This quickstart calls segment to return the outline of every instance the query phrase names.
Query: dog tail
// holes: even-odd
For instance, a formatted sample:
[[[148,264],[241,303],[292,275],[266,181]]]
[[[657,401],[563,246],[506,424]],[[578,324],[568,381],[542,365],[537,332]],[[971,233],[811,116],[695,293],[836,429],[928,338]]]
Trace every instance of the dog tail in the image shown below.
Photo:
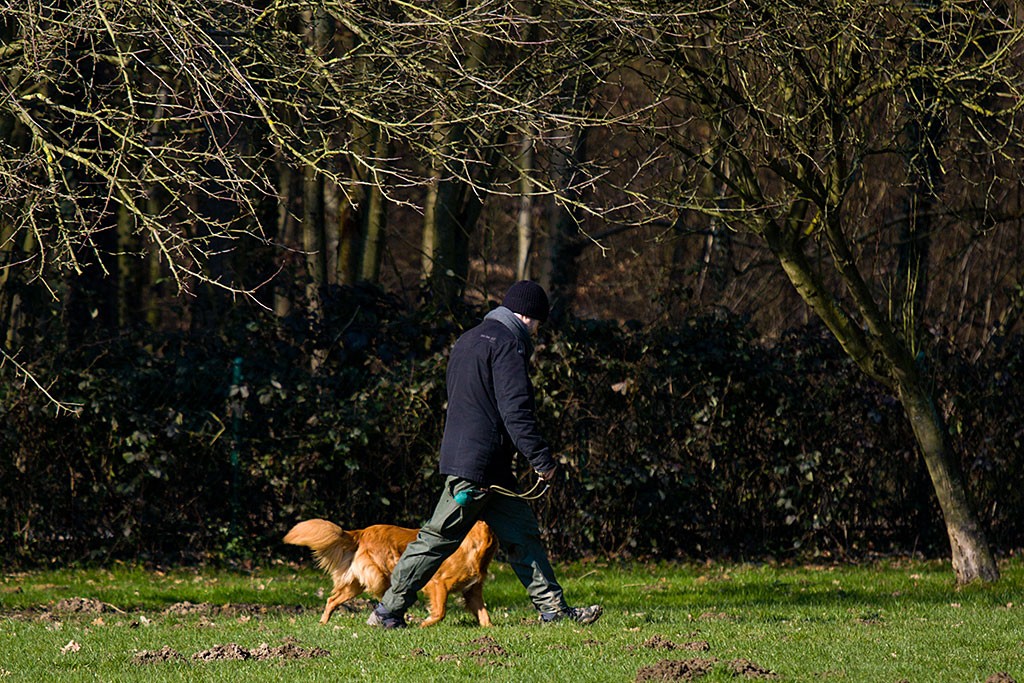
[[[357,539],[337,525],[329,521],[321,519],[310,519],[298,523],[284,536],[284,542],[289,544],[310,547],[318,564],[326,573],[347,568],[357,548]]]

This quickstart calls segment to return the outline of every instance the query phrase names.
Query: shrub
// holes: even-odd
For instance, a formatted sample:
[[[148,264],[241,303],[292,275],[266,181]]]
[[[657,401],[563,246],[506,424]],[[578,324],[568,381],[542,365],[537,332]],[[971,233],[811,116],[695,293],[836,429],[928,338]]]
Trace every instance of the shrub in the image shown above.
[[[417,526],[431,512],[440,483],[435,464],[444,421],[446,352],[460,330],[480,320],[483,310],[411,310],[379,290],[362,287],[326,291],[322,319],[287,318],[236,310],[212,327],[183,332],[129,331],[117,338],[41,349],[32,367],[59,380],[51,391],[84,404],[80,416],[56,416],[43,395],[6,382],[0,386],[0,510],[0,554],[11,565],[120,558],[172,561],[278,555],[282,533],[299,518],[323,515],[351,528],[381,521]],[[537,504],[553,551],[562,556],[756,557],[824,554],[855,557],[874,552],[947,553],[945,535],[926,473],[899,404],[860,373],[821,328],[796,329],[771,346],[759,342],[743,319],[718,314],[651,329],[575,319],[559,330],[543,330],[534,359],[540,420],[569,477]],[[972,490],[997,548],[1019,548],[1024,498],[1007,473],[1020,470],[1020,393],[1014,381],[1024,360],[1020,340],[1011,340],[974,362],[938,344],[931,350],[937,387]]]

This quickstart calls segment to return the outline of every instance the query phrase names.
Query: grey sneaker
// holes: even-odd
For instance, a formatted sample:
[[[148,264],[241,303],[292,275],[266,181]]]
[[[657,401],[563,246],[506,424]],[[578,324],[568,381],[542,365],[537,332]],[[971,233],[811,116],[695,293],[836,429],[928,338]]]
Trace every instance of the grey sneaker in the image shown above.
[[[597,621],[603,613],[603,608],[599,605],[590,605],[592,606],[579,608],[569,607],[563,611],[555,613],[541,613],[541,619],[542,623],[547,624],[558,622],[567,619],[583,625],[588,625]]]
[[[367,620],[368,625],[385,629],[391,629],[406,628],[406,623],[403,614],[396,614],[392,613],[383,607],[383,605],[378,604]]]

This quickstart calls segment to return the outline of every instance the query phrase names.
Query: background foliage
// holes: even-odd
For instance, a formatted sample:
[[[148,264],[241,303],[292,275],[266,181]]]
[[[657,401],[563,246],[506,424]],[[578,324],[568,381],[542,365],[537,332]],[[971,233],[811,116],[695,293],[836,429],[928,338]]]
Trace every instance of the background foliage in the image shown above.
[[[236,309],[221,326],[190,334],[127,331],[120,337],[40,350],[31,368],[55,379],[52,390],[83,405],[78,416],[60,412],[42,394],[5,379],[0,388],[0,472],[0,559],[9,566],[135,558],[161,562],[276,556],[285,551],[279,538],[298,519],[322,515],[350,528],[383,521],[415,526],[430,512],[439,484],[435,461],[443,424],[445,353],[459,332],[485,312],[471,307],[440,314],[427,307],[411,308],[369,286],[326,292],[327,312],[319,322]],[[792,330],[771,346],[754,339],[745,320],[721,313],[658,327],[574,319],[561,331],[546,330],[534,358],[540,417],[567,475],[538,506],[553,550],[562,557],[601,555],[676,558],[824,555],[856,558],[877,552],[945,553],[945,538],[933,494],[899,405],[855,368],[828,334],[814,326]],[[1024,348],[1014,339],[974,361],[931,341],[945,390],[941,402],[994,546],[1006,552],[1021,546],[1024,500],[1009,473],[1020,471],[1020,394],[1012,380],[1024,362]],[[313,353],[324,359],[317,372],[309,370]]]
[[[428,506],[442,410],[443,349],[510,283],[523,277],[542,281],[553,301],[550,337],[538,357],[545,423],[572,477],[548,504],[554,545],[565,553],[862,552],[874,548],[935,549],[935,506],[923,487],[917,452],[924,458],[947,530],[957,581],[994,580],[999,573],[959,473],[964,468],[1002,547],[1013,547],[1017,493],[1007,484],[1014,444],[1013,339],[1024,319],[1020,250],[1024,200],[1019,161],[1024,147],[1024,13],[1016,3],[960,0],[665,3],[477,0],[452,2],[367,3],[168,0],[162,3],[0,0],[0,365],[4,413],[5,551],[28,561],[49,555],[269,553],[284,521],[317,511],[354,524],[384,518],[414,522]],[[830,338],[888,393],[853,373]],[[893,400],[916,428],[907,432]]]

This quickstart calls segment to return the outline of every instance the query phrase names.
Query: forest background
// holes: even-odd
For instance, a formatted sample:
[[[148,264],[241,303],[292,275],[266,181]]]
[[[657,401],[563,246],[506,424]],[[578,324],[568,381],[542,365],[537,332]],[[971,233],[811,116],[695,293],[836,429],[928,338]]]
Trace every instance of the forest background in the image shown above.
[[[534,357],[541,422],[568,476],[540,505],[552,549],[563,556],[854,558],[892,552],[950,556],[958,582],[999,577],[992,557],[1015,552],[1024,542],[1019,372],[1021,364],[1021,109],[1024,15],[1015,2],[562,2],[285,2],[228,0],[138,3],[23,0],[1,2],[0,37],[0,555],[11,566],[133,558],[159,562],[275,557],[284,530],[300,517],[325,516],[349,528],[384,521],[416,526],[428,512],[437,488],[436,453],[443,424],[445,349],[519,278],[539,279],[552,295],[553,312]]]

